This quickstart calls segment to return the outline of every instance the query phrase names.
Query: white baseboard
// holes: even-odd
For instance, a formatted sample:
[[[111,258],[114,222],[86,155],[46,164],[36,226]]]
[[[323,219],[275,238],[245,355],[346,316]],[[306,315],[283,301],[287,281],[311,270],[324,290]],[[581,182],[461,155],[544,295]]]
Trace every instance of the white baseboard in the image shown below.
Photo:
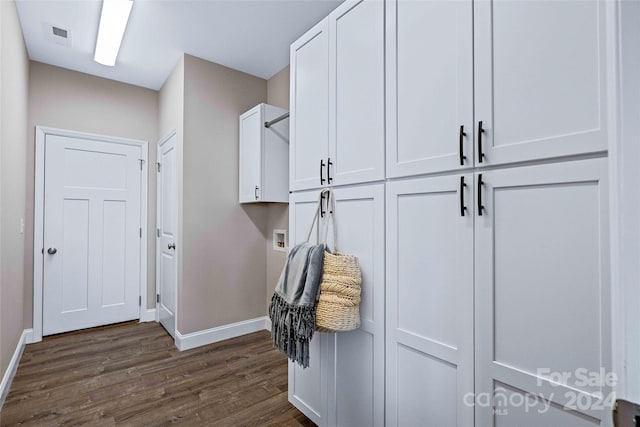
[[[25,329],[22,334],[6,371],[0,383],[0,407],[1,409],[9,392],[12,381],[15,375],[23,352],[26,344],[31,343],[33,338],[33,329]]]
[[[141,311],[140,316],[140,322],[149,322],[156,321],[156,309],[154,308],[152,309],[148,309],[145,311]]]
[[[271,319],[267,316],[266,315],[265,324],[265,330],[271,332],[272,324]]]
[[[183,334],[176,330],[175,343],[179,350],[183,351],[228,339],[267,329],[267,322],[270,330],[270,319],[266,316],[256,318],[230,324],[193,333]]]

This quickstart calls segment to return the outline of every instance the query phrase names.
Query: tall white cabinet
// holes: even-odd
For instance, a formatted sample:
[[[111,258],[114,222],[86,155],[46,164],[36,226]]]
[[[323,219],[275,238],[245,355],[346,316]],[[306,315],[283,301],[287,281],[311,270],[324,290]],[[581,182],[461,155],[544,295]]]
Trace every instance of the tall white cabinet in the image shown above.
[[[320,187],[334,187],[341,248],[360,257],[363,267],[362,329],[346,334],[317,334],[312,345],[311,366],[305,370],[289,365],[289,400],[320,426],[579,426],[612,424],[610,408],[598,408],[612,390],[608,385],[584,385],[576,378],[576,368],[595,372],[612,370],[608,152],[613,137],[616,84],[615,2],[559,0],[555,1],[454,1],[368,0],[345,2],[291,47],[291,102],[290,227],[294,244],[306,235]],[[568,379],[549,378],[550,373],[572,373]]]
[[[340,251],[358,256],[362,274],[362,301],[360,306],[361,326],[359,330],[338,334],[316,333],[311,343],[309,368],[304,369],[289,361],[289,400],[318,425],[384,425],[384,335],[385,331],[384,296],[384,183],[349,187],[334,190],[338,241]],[[319,194],[317,190],[291,194],[290,203],[290,242],[297,245],[305,240],[314,215]],[[322,227],[327,218],[326,214],[321,220]],[[312,240],[317,239],[317,232],[312,234]],[[328,244],[333,248],[333,239]]]
[[[463,405],[464,394],[473,390],[474,380],[473,316],[474,236],[473,174],[458,175],[387,183],[387,236],[386,247],[387,283],[386,287],[387,323],[387,425],[421,425],[428,419],[435,426],[473,425],[473,407]]]
[[[291,45],[291,85],[290,89],[291,123],[290,190],[295,191],[336,185],[353,184],[381,180],[385,178],[384,167],[384,11],[383,2],[376,0],[347,1]]]

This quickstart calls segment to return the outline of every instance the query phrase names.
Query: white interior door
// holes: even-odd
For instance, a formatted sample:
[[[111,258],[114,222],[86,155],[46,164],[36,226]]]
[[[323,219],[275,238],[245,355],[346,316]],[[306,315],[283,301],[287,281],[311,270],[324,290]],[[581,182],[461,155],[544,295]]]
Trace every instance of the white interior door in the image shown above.
[[[474,426],[473,406],[464,404],[465,394],[474,391],[473,360],[474,355],[473,314],[474,288],[473,265],[473,207],[472,174],[387,183],[387,297],[386,422],[386,426]]]
[[[321,333],[315,333],[310,345],[310,365],[305,370],[297,364],[289,361],[288,378],[288,397],[290,402],[318,426],[327,426],[327,384],[329,373],[329,334]],[[294,193],[290,196],[289,217],[290,243],[292,247],[305,241],[315,213],[319,195],[319,191]],[[317,239],[317,225],[311,237],[311,242],[315,243]]]
[[[177,257],[176,246],[178,237],[177,220],[177,195],[176,154],[177,137],[174,133],[171,137],[161,143],[158,148],[157,211],[157,305],[160,323],[175,339],[177,296]]]
[[[394,177],[473,167],[473,7],[471,0],[438,0],[432,1],[390,0],[386,2],[387,44],[386,58],[387,100],[387,176]]]
[[[611,31],[607,30],[608,15],[614,13],[615,2],[591,0],[527,1],[474,1],[475,121],[483,123],[482,143],[483,163],[494,164],[545,158],[607,150],[608,79],[607,56],[614,53],[609,52],[607,39]]]
[[[601,373],[611,371],[611,310],[609,268],[607,158],[498,170],[483,173],[478,189],[482,192],[483,216],[476,215],[475,227],[476,333],[476,413],[478,426],[582,426],[607,425],[611,424],[611,407],[606,406],[611,386],[596,383],[606,379]],[[596,375],[595,382],[583,382],[584,375]]]
[[[339,185],[372,181],[384,179],[384,3],[378,0],[362,0],[358,1],[347,1],[329,15],[330,53],[330,76],[329,80],[330,102],[329,108],[330,120],[329,156],[331,160],[330,171],[330,184]]]
[[[141,225],[141,149],[137,146],[96,141],[80,138],[47,135],[45,145],[45,169],[43,299],[43,335],[47,335],[139,318]]]
[[[356,187],[334,189],[336,221],[339,251],[357,256],[362,274],[362,289],[360,309],[361,326],[358,330],[342,333],[326,334],[331,342],[329,367],[328,404],[328,426],[384,426],[384,335],[385,329],[384,302],[385,282],[384,271],[384,184],[373,184]]]

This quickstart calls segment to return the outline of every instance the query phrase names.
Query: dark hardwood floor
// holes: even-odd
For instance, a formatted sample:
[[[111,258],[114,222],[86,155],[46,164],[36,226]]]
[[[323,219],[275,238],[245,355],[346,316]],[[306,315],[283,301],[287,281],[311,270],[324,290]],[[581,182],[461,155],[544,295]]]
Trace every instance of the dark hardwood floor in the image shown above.
[[[315,425],[287,401],[287,362],[285,356],[272,348],[269,333],[264,331],[183,352],[177,351],[169,335],[156,323],[128,323],[45,338],[42,342],[27,346],[0,415],[0,425],[88,425],[97,426],[120,425],[162,425],[180,423],[190,426],[206,425],[219,426],[311,426]]]

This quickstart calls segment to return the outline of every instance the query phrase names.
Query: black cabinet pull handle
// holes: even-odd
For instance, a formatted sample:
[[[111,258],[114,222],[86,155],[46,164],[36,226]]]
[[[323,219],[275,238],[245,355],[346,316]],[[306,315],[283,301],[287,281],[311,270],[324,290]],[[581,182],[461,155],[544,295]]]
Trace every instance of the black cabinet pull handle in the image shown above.
[[[259,187],[257,186],[255,186],[254,194],[255,198],[255,200],[258,200],[259,197],[258,194]]]
[[[320,181],[321,185],[324,185],[325,179],[323,176],[323,173],[325,165],[324,161],[321,158],[320,165]]]
[[[483,128],[483,121],[479,121],[478,124],[478,159],[479,163],[482,163],[485,156],[483,152],[482,145],[482,136],[485,131]]]
[[[464,189],[466,186],[465,180],[464,176],[460,176],[460,190],[459,188],[460,195],[460,214],[463,218],[465,215],[465,213],[467,209],[464,202]]]
[[[331,170],[330,168],[333,164],[330,158],[328,158],[327,169],[327,176],[329,185],[331,183],[333,179],[331,176]]]
[[[466,156],[464,155],[463,146],[463,138],[467,135],[464,131],[464,127],[462,124],[459,129],[459,157],[460,165],[464,165],[464,161],[466,160]]]
[[[477,195],[478,211],[478,215],[481,216],[483,215],[483,211],[484,207],[482,203],[482,186],[484,183],[482,178],[482,174],[478,174],[477,189]]]
[[[321,193],[320,210],[320,214],[321,218],[323,218],[326,212],[325,213],[324,207],[324,203],[325,197],[324,192]]]

